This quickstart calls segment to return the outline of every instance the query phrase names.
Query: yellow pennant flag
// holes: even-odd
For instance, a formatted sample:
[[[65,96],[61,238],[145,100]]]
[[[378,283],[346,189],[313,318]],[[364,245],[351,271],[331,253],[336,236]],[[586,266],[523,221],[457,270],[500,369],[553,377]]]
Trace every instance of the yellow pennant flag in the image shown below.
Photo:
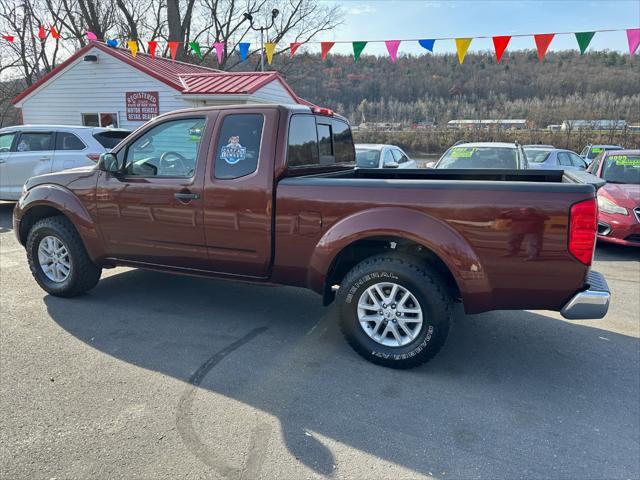
[[[135,58],[137,53],[138,49],[137,41],[131,40],[127,42],[127,45],[129,49],[131,52],[133,58]]]
[[[271,65],[275,49],[277,44],[269,42],[264,45],[265,50],[268,64]]]
[[[455,40],[459,62],[461,64],[463,63],[465,56],[473,38],[456,38]]]

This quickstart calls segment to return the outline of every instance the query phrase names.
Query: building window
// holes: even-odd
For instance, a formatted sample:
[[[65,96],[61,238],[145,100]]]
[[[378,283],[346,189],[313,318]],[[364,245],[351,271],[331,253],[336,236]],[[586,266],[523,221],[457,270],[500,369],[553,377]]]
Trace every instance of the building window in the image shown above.
[[[116,113],[102,113],[82,113],[82,125],[92,127],[110,127],[117,128],[119,127],[118,114]]]

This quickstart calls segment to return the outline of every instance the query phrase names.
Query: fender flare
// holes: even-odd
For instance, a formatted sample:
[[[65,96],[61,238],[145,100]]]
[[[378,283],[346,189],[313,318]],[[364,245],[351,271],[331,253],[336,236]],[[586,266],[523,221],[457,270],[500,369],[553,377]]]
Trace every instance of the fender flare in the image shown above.
[[[491,285],[478,255],[463,236],[447,224],[427,214],[409,208],[399,207],[386,207],[361,211],[342,219],[328,229],[317,244],[309,263],[307,286],[318,292],[323,292],[327,276],[334,261],[343,249],[357,241],[373,237],[399,237],[421,245],[431,251],[440,258],[451,272],[457,284],[466,307],[468,302],[473,305],[475,296],[480,297],[491,294]]]

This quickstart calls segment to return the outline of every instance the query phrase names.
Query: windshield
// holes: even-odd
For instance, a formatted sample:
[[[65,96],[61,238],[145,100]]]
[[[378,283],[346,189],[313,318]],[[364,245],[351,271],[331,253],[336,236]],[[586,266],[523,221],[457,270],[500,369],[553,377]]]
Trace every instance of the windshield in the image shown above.
[[[358,167],[367,168],[377,168],[380,155],[381,151],[373,149],[356,149],[356,162]]]
[[[545,161],[548,157],[550,153],[548,150],[534,149],[525,149],[525,153],[529,162],[536,163],[541,163]]]
[[[613,155],[606,158],[603,165],[601,177],[609,183],[632,184],[640,184],[640,155]]]
[[[604,151],[618,150],[622,150],[622,147],[592,147],[588,154],[586,158],[591,160]]]
[[[517,152],[516,148],[490,147],[453,147],[445,153],[436,166],[439,169],[466,169],[470,168],[499,169],[518,169]]]

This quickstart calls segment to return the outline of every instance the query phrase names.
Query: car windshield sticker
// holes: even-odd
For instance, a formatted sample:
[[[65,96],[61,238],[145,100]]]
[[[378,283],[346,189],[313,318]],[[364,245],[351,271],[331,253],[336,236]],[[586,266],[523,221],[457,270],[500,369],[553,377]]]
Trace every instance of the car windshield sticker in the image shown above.
[[[640,157],[629,157],[625,155],[614,155],[609,158],[613,161],[615,161],[616,165],[621,166],[640,166]]]
[[[451,152],[451,157],[454,158],[468,158],[472,157],[472,156],[476,150],[476,148],[472,148],[456,147],[458,148],[453,148]]]
[[[239,136],[236,135],[229,138],[229,142],[227,146],[222,147],[221,152],[220,158],[226,161],[228,164],[233,165],[245,159],[246,157],[246,148],[241,145]]]
[[[200,141],[202,136],[202,128],[200,127],[193,127],[189,129],[189,139],[192,141]]]
[[[593,147],[592,150],[593,153],[599,153],[603,151],[603,148],[595,147]]]

